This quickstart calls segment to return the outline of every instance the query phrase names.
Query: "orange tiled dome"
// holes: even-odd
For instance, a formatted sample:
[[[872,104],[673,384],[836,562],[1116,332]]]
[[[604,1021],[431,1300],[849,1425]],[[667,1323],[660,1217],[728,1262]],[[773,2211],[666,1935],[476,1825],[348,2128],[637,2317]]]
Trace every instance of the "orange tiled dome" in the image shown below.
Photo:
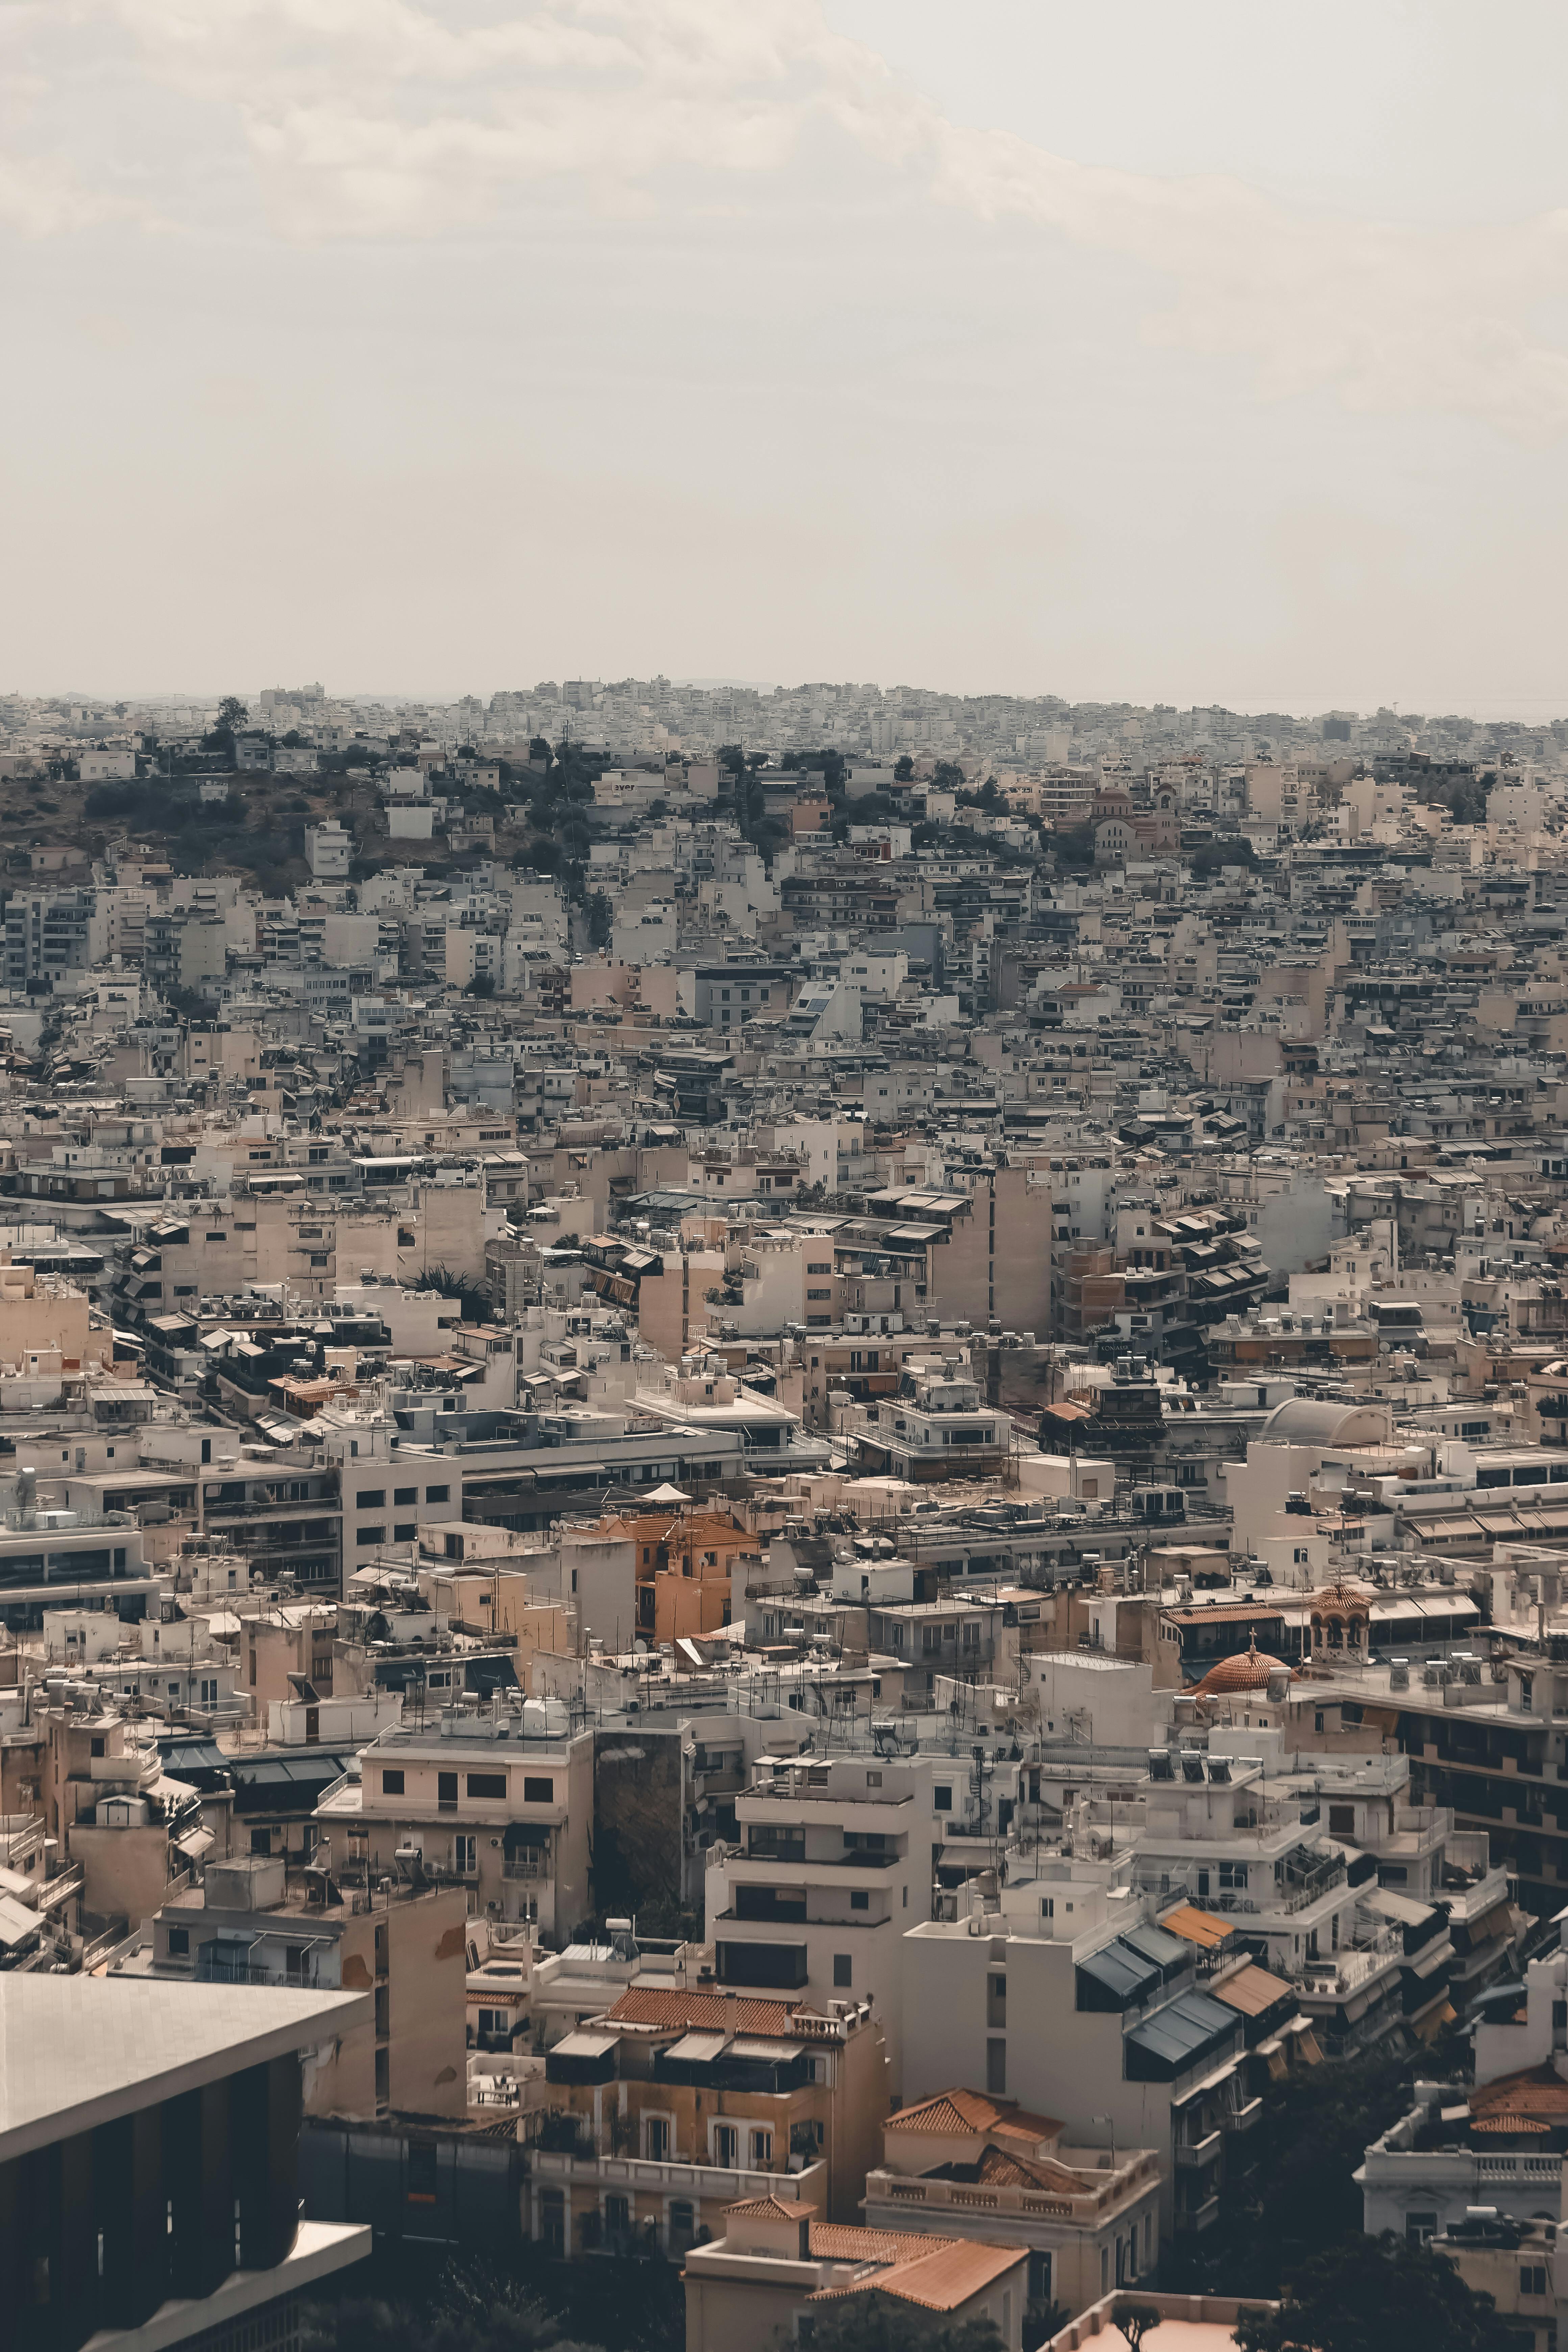
[[[1258,1649],[1254,1632],[1247,1650],[1216,1662],[1195,1686],[1194,1696],[1206,1697],[1243,1693],[1264,1688],[1272,1678],[1281,1675],[1294,1680],[1294,1671],[1285,1662]]]

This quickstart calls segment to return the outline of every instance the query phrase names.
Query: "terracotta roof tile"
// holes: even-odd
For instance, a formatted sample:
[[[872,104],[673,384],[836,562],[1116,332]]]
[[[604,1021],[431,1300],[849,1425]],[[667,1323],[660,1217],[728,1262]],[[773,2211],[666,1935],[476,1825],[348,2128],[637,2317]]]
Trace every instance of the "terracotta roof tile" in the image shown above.
[[[732,1997],[720,1993],[681,1991],[632,1985],[605,2013],[607,2021],[618,2025],[672,2031],[701,2030],[788,2037],[797,2003]]]
[[[976,2169],[982,2185],[1008,2185],[1046,2189],[1060,2195],[1075,2196],[1085,2193],[1082,2182],[1067,2168],[1056,2163],[1033,2160],[992,2145],[982,2153]]]
[[[1548,2065],[1527,2070],[1497,2079],[1472,2091],[1469,2105],[1472,2116],[1477,2118],[1503,2112],[1541,2116],[1568,2116],[1568,2083],[1557,2075]]]
[[[839,2299],[857,2294],[883,2293],[935,2312],[957,2310],[997,2279],[1027,2260],[1026,2249],[958,2239],[906,2239],[920,2250],[912,2259],[892,2259],[889,2268],[850,2284],[820,2289],[809,2298],[812,2302]],[[874,2239],[891,2234],[845,2229],[846,2238]],[[841,2259],[877,2259],[847,2246]],[[816,2231],[813,2230],[812,2251],[817,2252]]]
[[[871,2263],[896,2265],[911,2262],[952,2242],[942,2237],[876,2230],[865,2226],[813,2222],[808,2244],[815,2259]]]
[[[906,2131],[927,2135],[952,2133],[1016,2137],[1031,2144],[1059,2137],[1065,2126],[1057,2119],[1021,2109],[1014,2104],[998,2101],[958,2085],[886,2118],[885,2130]]]
[[[723,2209],[727,2216],[747,2219],[769,2218],[798,2221],[816,2208],[785,2201],[774,2196],[770,2195],[763,2198],[739,2201]]]

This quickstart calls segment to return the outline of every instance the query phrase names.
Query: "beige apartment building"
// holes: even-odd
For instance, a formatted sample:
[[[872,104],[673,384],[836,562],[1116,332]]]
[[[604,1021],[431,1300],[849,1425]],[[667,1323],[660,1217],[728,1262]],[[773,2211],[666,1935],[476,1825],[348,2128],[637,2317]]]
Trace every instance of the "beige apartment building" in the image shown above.
[[[466,1911],[537,1927],[543,1937],[563,1940],[591,1910],[589,1874],[594,1799],[593,1733],[572,1729],[566,1705],[500,1694],[481,1706],[443,1708],[431,1723],[389,1728],[362,1753],[359,1780],[347,1779],[327,1793],[315,1816],[323,1836],[331,1841],[333,1867],[407,1885],[456,1885],[464,1891]]]
[[[252,1856],[208,1864],[205,1883],[175,1895],[151,1919],[146,1945],[116,1971],[208,1984],[279,1985],[302,1990],[372,1992],[374,2013],[322,2046],[306,2070],[306,2112],[363,2119],[390,2111],[461,2117],[467,2102],[466,1966],[467,1905],[460,1887],[381,1884],[362,1870],[323,1853],[319,1867],[291,1870],[282,1857]]]

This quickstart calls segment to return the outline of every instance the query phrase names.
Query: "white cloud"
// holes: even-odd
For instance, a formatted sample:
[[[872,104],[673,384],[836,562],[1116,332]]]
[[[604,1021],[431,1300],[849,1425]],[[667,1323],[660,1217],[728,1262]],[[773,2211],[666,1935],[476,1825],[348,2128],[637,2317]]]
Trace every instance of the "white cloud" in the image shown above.
[[[1568,431],[1568,356],[1532,325],[1533,306],[1564,288],[1568,214],[1465,231],[1398,227],[1293,210],[1230,178],[1165,179],[1070,162],[1009,132],[959,127],[868,48],[831,31],[817,0],[545,0],[469,21],[457,0],[78,0],[80,9],[125,31],[153,81],[238,119],[276,230],[289,240],[432,237],[486,220],[549,184],[567,184],[609,209],[658,198],[670,173],[745,176],[784,170],[807,131],[827,123],[889,173],[983,222],[1018,220],[1158,278],[1141,289],[1150,338],[1247,365],[1265,397],[1329,391],[1348,409],[1398,414],[1420,409],[1479,421],[1521,442],[1542,444]],[[0,183],[0,212],[35,234],[77,226],[105,201],[31,163]]]

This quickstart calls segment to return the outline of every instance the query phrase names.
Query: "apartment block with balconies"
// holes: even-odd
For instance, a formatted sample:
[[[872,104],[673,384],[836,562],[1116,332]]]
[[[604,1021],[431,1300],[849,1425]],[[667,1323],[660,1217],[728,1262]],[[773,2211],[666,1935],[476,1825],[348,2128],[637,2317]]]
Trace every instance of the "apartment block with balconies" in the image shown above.
[[[315,1816],[321,1831],[332,1838],[335,1862],[363,1871],[372,1881],[461,1885],[468,1909],[497,1922],[532,1926],[542,1939],[563,1942],[591,1910],[589,1864],[594,1797],[593,1734],[587,1727],[573,1728],[566,1705],[555,1700],[524,1701],[516,1691],[443,1707],[431,1722],[387,1728],[362,1753],[358,1778],[347,1777],[325,1794]]]
[[[969,1759],[922,1753],[887,1756],[864,1752],[820,1760],[764,1757],[753,1766],[749,1788],[735,1797],[737,1843],[716,1843],[710,1851],[705,1886],[705,1935],[714,1944],[716,1981],[725,1990],[826,2003],[869,1997],[887,2037],[890,2085],[900,2088],[901,1970],[905,1931],[930,1916],[932,1882],[947,1831],[964,1797]]]

